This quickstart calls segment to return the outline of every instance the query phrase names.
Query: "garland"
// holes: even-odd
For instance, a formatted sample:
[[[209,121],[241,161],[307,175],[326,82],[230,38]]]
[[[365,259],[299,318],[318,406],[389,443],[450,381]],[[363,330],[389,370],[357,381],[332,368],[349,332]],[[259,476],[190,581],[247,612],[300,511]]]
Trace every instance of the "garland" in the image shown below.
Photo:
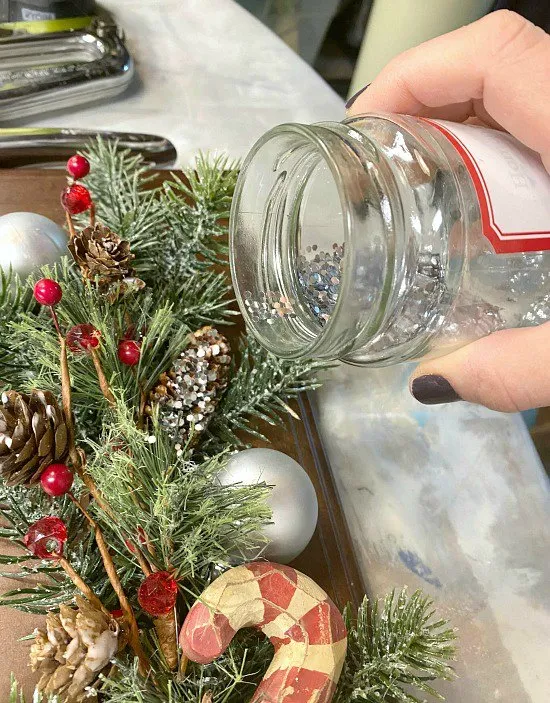
[[[218,328],[232,324],[235,315],[227,273],[226,223],[238,167],[224,159],[197,158],[196,170],[158,182],[141,158],[117,149],[116,144],[100,141],[68,163],[73,177],[63,195],[70,233],[70,256],[25,282],[5,271],[0,280],[0,380],[3,390],[0,412],[0,489],[1,535],[21,547],[20,555],[2,555],[1,562],[12,567],[7,576],[28,580],[29,586],[1,594],[0,605],[46,615],[45,629],[35,634],[30,660],[42,678],[35,702],[97,700],[113,703],[235,703],[250,700],[272,657],[271,645],[253,630],[240,631],[225,653],[210,665],[187,663],[177,645],[177,632],[193,601],[212,580],[214,571],[229,568],[235,552],[262,551],[261,529],[270,519],[267,485],[222,486],[215,480],[231,452],[262,436],[257,421],[279,424],[289,410],[288,402],[302,392],[316,387],[321,363],[278,361],[245,335],[234,351]],[[453,678],[454,633],[443,620],[434,619],[430,600],[418,592],[409,597],[405,592],[390,594],[381,606],[365,599],[358,611],[345,610],[349,649],[333,700],[337,703],[353,701],[413,703],[428,695],[442,699],[431,682]],[[23,696],[14,678],[10,703],[23,703]],[[90,170],[85,187],[76,181]]]

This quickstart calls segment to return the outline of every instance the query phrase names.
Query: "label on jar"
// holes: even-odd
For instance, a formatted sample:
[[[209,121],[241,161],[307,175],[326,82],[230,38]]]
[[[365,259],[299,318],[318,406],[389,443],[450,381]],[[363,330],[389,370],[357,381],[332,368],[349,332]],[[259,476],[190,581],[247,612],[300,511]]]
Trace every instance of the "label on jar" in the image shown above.
[[[472,178],[478,198],[481,212],[483,232],[497,253],[514,253],[550,250],[550,176],[544,167],[540,156],[508,134],[487,128],[438,120],[426,119],[429,123],[443,134],[459,153]]]

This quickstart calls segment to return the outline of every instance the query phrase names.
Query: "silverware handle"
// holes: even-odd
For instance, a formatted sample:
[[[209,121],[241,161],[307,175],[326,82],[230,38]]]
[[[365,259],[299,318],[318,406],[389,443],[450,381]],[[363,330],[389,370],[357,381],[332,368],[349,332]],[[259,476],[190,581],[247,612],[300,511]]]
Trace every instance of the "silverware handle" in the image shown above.
[[[101,135],[104,139],[117,140],[120,147],[142,155],[152,166],[169,167],[175,163],[177,156],[176,148],[169,140],[159,136],[147,134],[106,131],[94,131],[64,128],[0,128],[0,168],[12,168],[49,165],[63,165],[66,160],[77,151],[84,149],[89,141]]]

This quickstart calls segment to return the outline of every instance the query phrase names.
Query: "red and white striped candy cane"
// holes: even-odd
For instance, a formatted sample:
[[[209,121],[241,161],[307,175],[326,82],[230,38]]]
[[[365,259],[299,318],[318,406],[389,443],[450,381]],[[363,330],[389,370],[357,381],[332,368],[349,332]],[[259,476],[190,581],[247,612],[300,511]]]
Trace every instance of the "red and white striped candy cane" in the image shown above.
[[[192,661],[203,664],[210,663],[223,653],[238,630],[247,627],[257,627],[270,639],[276,651],[270,666],[250,703],[330,703],[344,662],[347,644],[347,634],[342,615],[324,591],[307,576],[287,566],[266,562],[255,562],[230,569],[209,585],[187,615],[180,634],[180,644],[184,654]]]

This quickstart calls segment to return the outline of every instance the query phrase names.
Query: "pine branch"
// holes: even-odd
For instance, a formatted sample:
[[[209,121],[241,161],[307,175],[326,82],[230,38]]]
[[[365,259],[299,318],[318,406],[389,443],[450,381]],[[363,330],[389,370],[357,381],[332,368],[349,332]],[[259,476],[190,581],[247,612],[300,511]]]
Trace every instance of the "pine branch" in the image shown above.
[[[80,575],[106,604],[116,608],[116,601],[105,577],[93,538],[79,513],[68,499],[60,499],[53,507],[49,498],[38,489],[31,490],[21,487],[8,487],[2,482],[0,486],[0,519],[2,526],[2,536],[21,548],[21,554],[3,555],[0,563],[9,570],[2,569],[1,575],[18,581],[18,587],[0,595],[0,606],[10,606],[30,613],[44,613],[66,602],[72,601],[76,592],[73,584],[55,562],[34,560],[23,546],[23,538],[31,525],[43,516],[54,513],[66,523],[69,536],[65,551],[67,558]],[[125,569],[125,580],[131,581],[135,573],[131,567]],[[31,580],[28,588],[20,585],[26,579]]]
[[[227,265],[227,224],[231,199],[235,185],[238,172],[237,164],[229,162],[226,158],[220,157],[211,162],[201,154],[196,162],[196,169],[184,173],[190,185],[174,174],[172,180],[164,183],[160,201],[165,213],[166,229],[162,247],[160,250],[159,268],[164,278],[176,283],[195,274],[208,270],[212,264]]]
[[[229,325],[231,320],[240,314],[230,307],[233,300],[232,295],[232,288],[225,274],[207,271],[201,274],[195,274],[189,277],[185,277],[158,291],[158,298],[164,304],[172,305],[173,314],[179,319],[184,321],[191,330],[197,329],[207,324],[212,325]],[[155,298],[157,293],[155,289]]]
[[[96,219],[106,225],[122,238],[130,241],[132,251],[136,258],[134,264],[139,276],[145,279],[156,272],[154,262],[156,249],[162,245],[162,233],[164,226],[164,215],[158,199],[158,190],[153,187],[154,176],[149,170],[148,165],[141,155],[134,155],[128,150],[119,149],[117,143],[99,138],[88,147],[86,155],[91,165],[91,170],[85,184],[90,190],[96,204]],[[80,221],[87,224],[84,216]]]
[[[456,676],[448,662],[455,656],[455,633],[444,620],[434,620],[433,602],[418,591],[408,598],[405,589],[397,595],[393,592],[385,598],[381,613],[377,602],[373,603],[369,618],[369,603],[366,597],[360,607],[356,618],[352,617],[350,608],[346,608],[345,615],[348,632],[348,647],[345,665],[334,698],[334,703],[348,703],[353,700],[362,703],[423,703],[426,695],[444,700],[431,684],[435,680],[451,680]],[[418,698],[411,690],[421,693],[422,698]]]
[[[247,630],[238,633],[225,654],[212,664],[205,666],[190,664],[183,681],[168,675],[161,670],[155,672],[155,685],[150,680],[145,680],[138,675],[135,666],[120,665],[120,677],[105,681],[102,693],[107,703],[204,703],[204,697],[209,692],[213,694],[213,700],[217,703],[243,703],[251,698],[273,655],[272,646],[253,631]]]
[[[22,282],[18,275],[10,270],[6,272],[0,267],[0,384],[10,384],[15,379],[27,379],[29,372],[27,362],[28,356],[24,349],[15,349],[11,324],[20,319],[22,315],[36,312],[37,307],[32,295],[31,287]]]
[[[224,487],[216,482],[216,476],[227,460],[227,455],[215,456],[199,464],[178,456],[168,438],[158,427],[152,436],[136,428],[132,416],[123,404],[118,404],[116,418],[101,443],[93,446],[93,457],[87,469],[106,498],[117,522],[109,526],[120,546],[130,538],[148,561],[158,569],[174,571],[180,580],[201,578],[212,563],[227,564],[232,554],[255,549],[259,552],[264,543],[260,533],[262,525],[269,520],[270,512],[265,501],[269,489],[261,485]],[[146,535],[146,543],[139,539],[139,535]]]
[[[278,359],[261,348],[252,336],[240,339],[240,364],[231,374],[230,384],[215,415],[207,427],[206,439],[201,445],[201,450],[210,452],[222,446],[240,448],[246,445],[242,435],[248,435],[264,441],[268,439],[254,427],[259,420],[273,426],[282,425],[287,414],[294,414],[287,402],[294,399],[301,393],[315,388],[320,385],[316,379],[316,373],[327,367],[327,363],[314,361],[292,362]]]

